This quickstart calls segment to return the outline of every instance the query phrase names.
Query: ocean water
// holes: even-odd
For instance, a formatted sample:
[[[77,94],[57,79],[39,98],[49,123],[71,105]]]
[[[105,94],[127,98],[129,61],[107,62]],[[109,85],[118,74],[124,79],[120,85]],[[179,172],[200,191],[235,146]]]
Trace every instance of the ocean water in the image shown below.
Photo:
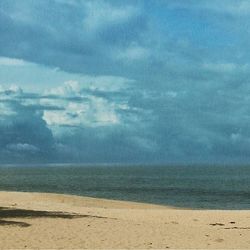
[[[23,166],[4,166],[0,167],[0,190],[19,191],[46,192],[71,194],[103,198],[133,201],[161,204],[188,208],[227,209],[250,209],[250,166],[215,166],[211,167],[203,166],[70,166],[31,166],[27,167]]]

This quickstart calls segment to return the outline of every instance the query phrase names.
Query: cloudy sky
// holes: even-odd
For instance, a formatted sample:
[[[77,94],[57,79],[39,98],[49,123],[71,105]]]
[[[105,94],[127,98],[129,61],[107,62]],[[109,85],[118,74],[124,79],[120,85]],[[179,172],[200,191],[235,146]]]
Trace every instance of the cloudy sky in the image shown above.
[[[245,0],[68,0],[0,0],[0,163],[94,163],[201,164],[250,163],[250,1]]]

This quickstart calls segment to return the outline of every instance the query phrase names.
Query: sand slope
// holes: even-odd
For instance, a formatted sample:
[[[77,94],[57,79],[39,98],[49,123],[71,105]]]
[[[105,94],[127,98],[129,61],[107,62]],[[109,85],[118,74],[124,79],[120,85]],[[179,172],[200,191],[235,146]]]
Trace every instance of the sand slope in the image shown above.
[[[0,192],[0,237],[0,249],[6,249],[41,248],[46,249],[65,248],[69,249],[78,248],[113,248],[117,249],[126,248],[139,248],[143,249],[154,248],[211,248],[231,248],[237,249],[242,248],[246,249],[250,248],[250,211],[221,211],[191,210],[177,209],[160,206],[128,202],[113,201],[75,196],[52,194],[8,192]]]

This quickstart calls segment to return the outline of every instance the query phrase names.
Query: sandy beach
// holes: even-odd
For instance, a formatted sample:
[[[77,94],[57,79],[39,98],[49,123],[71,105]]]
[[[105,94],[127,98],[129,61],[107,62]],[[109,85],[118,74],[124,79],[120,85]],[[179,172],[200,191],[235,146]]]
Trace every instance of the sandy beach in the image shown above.
[[[246,249],[250,248],[250,211],[204,210],[195,210],[181,209],[155,205],[81,197],[68,195],[36,193],[12,192],[0,192],[0,249],[7,249],[76,249],[93,248],[112,249],[120,249],[124,248],[133,249],[175,249],[182,248],[223,249],[227,248]]]

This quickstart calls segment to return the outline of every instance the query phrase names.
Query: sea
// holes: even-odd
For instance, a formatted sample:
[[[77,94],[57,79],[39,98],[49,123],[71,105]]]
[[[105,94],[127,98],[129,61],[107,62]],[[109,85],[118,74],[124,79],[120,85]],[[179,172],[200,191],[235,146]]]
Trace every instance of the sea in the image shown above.
[[[99,166],[91,165],[54,165],[32,166],[20,166],[6,165],[0,167],[0,191],[17,191],[59,193],[119,200],[142,202],[194,209],[250,209],[250,166],[146,166],[137,166],[103,165]]]

